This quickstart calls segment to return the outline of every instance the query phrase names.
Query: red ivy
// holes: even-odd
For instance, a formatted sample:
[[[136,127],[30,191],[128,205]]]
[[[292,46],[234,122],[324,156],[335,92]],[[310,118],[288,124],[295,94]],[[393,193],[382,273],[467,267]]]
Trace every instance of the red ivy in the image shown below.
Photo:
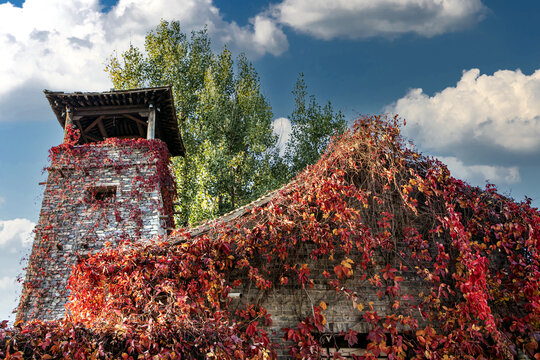
[[[446,167],[438,161],[424,158],[402,142],[398,118],[366,117],[357,121],[353,129],[334,142],[320,161],[303,172],[267,205],[254,209],[246,216],[218,227],[208,234],[193,239],[181,230],[166,243],[106,249],[78,265],[70,281],[72,293],[64,321],[46,324],[37,321],[2,331],[4,356],[57,356],[69,354],[100,358],[262,358],[275,356],[278,348],[267,331],[273,320],[261,300],[234,311],[228,296],[232,289],[251,286],[263,292],[285,286],[295,288],[299,294],[309,293],[317,280],[327,286],[329,297],[319,304],[312,303],[303,320],[284,329],[282,335],[291,358],[320,359],[322,349],[321,336],[343,337],[349,347],[366,342],[366,353],[356,359],[374,359],[384,352],[389,359],[510,358],[520,352],[540,360],[537,343],[540,332],[540,213],[527,201],[519,203],[498,194],[491,185],[482,191],[452,177]],[[332,305],[332,292],[351,303],[350,311],[369,331],[363,335],[353,327],[336,333],[329,327],[325,314]],[[382,312],[371,300],[373,295],[388,304]],[[309,249],[307,256],[298,249]]]

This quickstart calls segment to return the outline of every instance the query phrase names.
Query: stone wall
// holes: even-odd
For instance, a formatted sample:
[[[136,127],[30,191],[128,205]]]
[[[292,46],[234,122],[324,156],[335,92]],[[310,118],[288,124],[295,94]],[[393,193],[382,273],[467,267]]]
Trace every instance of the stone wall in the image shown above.
[[[98,251],[110,242],[113,247],[125,240],[136,241],[167,235],[167,228],[171,227],[172,209],[164,210],[163,193],[173,196],[171,191],[164,191],[163,187],[171,185],[161,183],[162,178],[158,172],[167,166],[153,148],[127,143],[121,146],[116,145],[92,144],[61,148],[53,154],[39,219],[35,232],[35,238],[17,316],[18,320],[58,318],[64,316],[64,306],[68,298],[67,281],[79,258]]]
[[[230,291],[241,295],[231,300],[231,310],[243,308],[246,303],[262,305],[271,316],[272,324],[267,330],[271,339],[278,344],[278,359],[289,359],[287,346],[291,344],[283,340],[284,328],[295,328],[313,312],[313,307],[325,302],[326,308],[323,312],[326,320],[324,332],[315,334],[322,343],[325,338],[335,344],[339,343],[341,355],[350,353],[362,355],[368,342],[367,336],[371,328],[364,318],[366,312],[376,312],[379,317],[394,314],[413,315],[419,322],[423,321],[415,307],[420,291],[427,289],[426,284],[412,271],[398,273],[405,278],[401,283],[402,294],[411,295],[411,301],[404,301],[400,296],[378,295],[379,287],[373,285],[362,276],[380,272],[387,264],[386,259],[378,255],[374,255],[374,262],[365,274],[356,269],[352,276],[342,282],[343,287],[349,290],[354,290],[352,294],[335,290],[322,272],[334,273],[334,267],[340,263],[344,256],[339,254],[335,255],[336,260],[321,259],[314,261],[309,257],[314,247],[311,243],[298,244],[297,265],[307,264],[310,269],[310,275],[314,285],[302,287],[292,276],[286,285],[282,285],[269,291],[261,291],[254,287],[244,275],[234,274],[243,279],[244,285]],[[348,346],[340,333],[345,333],[350,329],[357,331],[359,342],[350,350]],[[360,258],[359,254],[354,252],[348,255],[351,259]],[[395,300],[400,300],[400,309],[393,308]],[[386,289],[386,281],[382,279],[383,285],[382,290]],[[334,348],[330,347],[323,350],[332,352]],[[362,304],[362,311],[354,304]],[[384,354],[378,358],[387,359]],[[401,327],[400,331],[408,330]]]

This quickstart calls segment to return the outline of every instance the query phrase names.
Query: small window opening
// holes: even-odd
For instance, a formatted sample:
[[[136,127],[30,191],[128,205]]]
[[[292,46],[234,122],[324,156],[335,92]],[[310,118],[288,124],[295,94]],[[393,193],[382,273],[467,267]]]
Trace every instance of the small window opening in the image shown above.
[[[100,186],[96,187],[92,187],[87,190],[87,200],[90,202],[112,202],[116,196],[116,186]]]

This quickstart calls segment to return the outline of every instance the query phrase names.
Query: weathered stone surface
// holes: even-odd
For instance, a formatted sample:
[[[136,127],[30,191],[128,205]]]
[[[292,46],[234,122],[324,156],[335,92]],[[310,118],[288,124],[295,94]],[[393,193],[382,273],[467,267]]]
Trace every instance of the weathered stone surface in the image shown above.
[[[44,195],[40,217],[35,232],[35,237],[24,288],[17,316],[19,320],[38,319],[54,319],[64,316],[64,306],[68,298],[67,281],[78,259],[103,248],[109,241],[113,247],[125,240],[138,241],[167,235],[169,215],[164,209],[162,186],[157,173],[160,165],[166,168],[167,164],[158,164],[159,159],[149,148],[138,146],[97,146],[89,144],[75,147],[84,150],[79,158],[66,159],[80,153],[66,151],[58,156],[48,169],[49,174]]]

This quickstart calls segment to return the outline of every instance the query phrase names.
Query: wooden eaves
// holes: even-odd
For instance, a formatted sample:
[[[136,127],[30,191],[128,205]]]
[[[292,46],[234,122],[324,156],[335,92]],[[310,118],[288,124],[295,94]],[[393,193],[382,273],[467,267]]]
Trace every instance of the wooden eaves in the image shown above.
[[[146,138],[146,134],[150,132],[153,138],[158,138],[166,142],[172,156],[184,155],[185,151],[178,127],[178,121],[171,86],[101,92],[78,92],[68,93],[43,90],[61,126],[65,128],[66,120],[71,121],[81,132],[81,143],[85,143],[101,141],[108,137],[134,138]],[[155,120],[155,128],[148,129],[149,120]]]

